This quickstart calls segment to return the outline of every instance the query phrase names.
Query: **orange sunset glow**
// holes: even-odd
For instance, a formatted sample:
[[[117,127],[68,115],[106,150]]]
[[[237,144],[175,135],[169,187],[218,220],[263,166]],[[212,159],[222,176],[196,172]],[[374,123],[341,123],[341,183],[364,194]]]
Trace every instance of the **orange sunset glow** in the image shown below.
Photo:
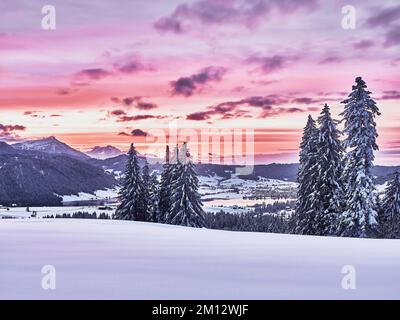
[[[390,20],[384,21],[373,8],[374,2],[368,0],[360,10],[357,30],[342,30],[338,17],[328,14],[334,10],[339,12],[343,1],[322,5],[317,0],[282,3],[274,2],[268,10],[242,14],[234,13],[225,19],[214,18],[197,9],[197,1],[187,1],[187,16],[180,12],[181,1],[160,1],[151,6],[143,1],[122,1],[125,7],[109,4],[97,5],[93,2],[81,8],[57,0],[57,29],[43,31],[38,20],[39,4],[21,7],[9,3],[7,10],[21,19],[17,26],[5,17],[0,22],[0,95],[1,139],[9,143],[49,136],[53,136],[84,152],[95,146],[113,145],[125,151],[133,141],[141,153],[156,152],[162,156],[161,146],[174,140],[160,141],[150,132],[160,130],[168,137],[172,122],[178,131],[190,129],[199,131],[203,128],[254,130],[254,153],[257,162],[296,162],[301,133],[309,113],[316,119],[324,103],[329,104],[335,117],[339,119],[343,108],[341,102],[350,91],[356,76],[362,76],[383,114],[377,120],[380,150],[376,158],[378,164],[399,164],[400,150],[398,105],[400,100],[399,81],[399,41],[391,32],[394,27]],[[231,1],[210,3],[204,0],[204,7],[220,4],[221,10],[228,8]],[[197,150],[196,141],[189,146]]]

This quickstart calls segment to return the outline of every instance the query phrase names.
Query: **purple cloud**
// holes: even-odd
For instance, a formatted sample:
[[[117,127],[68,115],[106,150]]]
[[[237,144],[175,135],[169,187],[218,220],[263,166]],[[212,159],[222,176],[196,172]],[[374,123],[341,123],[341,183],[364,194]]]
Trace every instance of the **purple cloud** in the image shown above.
[[[400,91],[394,90],[390,90],[388,91],[384,91],[382,96],[378,99],[383,100],[400,100]]]
[[[170,17],[163,17],[158,20],[154,25],[154,27],[158,30],[162,32],[172,32],[178,34],[180,34],[184,32],[183,27],[180,21],[176,18],[172,16]]]
[[[11,132],[12,131],[22,131],[26,130],[26,127],[22,125],[6,125],[0,124],[0,130],[3,131]]]
[[[140,129],[135,129],[131,131],[131,135],[134,136],[140,136],[144,137],[148,136],[148,133]]]
[[[63,96],[72,94],[76,91],[68,88],[62,88],[64,89],[60,89],[56,91],[56,94],[59,95]]]
[[[362,50],[363,49],[367,49],[373,46],[374,44],[374,42],[369,40],[362,40],[353,44],[353,48],[356,49]]]
[[[135,100],[135,98],[133,97],[125,97],[127,98],[123,98],[122,101],[125,106],[130,106]]]
[[[394,27],[386,33],[385,38],[384,46],[388,47],[398,45],[400,44],[400,27]]]
[[[110,67],[106,69],[104,68],[95,68],[85,69],[80,71],[75,74],[72,80],[72,85],[77,86],[84,86],[89,85],[91,81],[96,81],[101,80],[107,77],[117,75],[132,74],[137,73],[143,71],[154,71],[154,68],[152,66],[144,64],[139,57],[132,54],[128,56],[114,58],[112,63],[110,61]],[[71,92],[63,91],[59,91],[59,94],[68,94]]]
[[[46,118],[46,116],[42,114],[39,114],[42,112],[38,111],[35,111],[31,110],[33,111],[25,111],[23,114],[27,116],[29,116],[35,118]]]
[[[394,149],[392,150],[385,150],[380,152],[380,154],[387,155],[400,155],[400,149]]]
[[[187,4],[182,4],[178,5],[171,15],[162,17],[154,23],[154,27],[161,32],[172,32],[178,34],[184,33],[188,30],[195,24],[205,25],[207,26],[224,24],[243,25],[249,28],[255,26],[261,21],[265,20],[266,15],[274,11],[278,11],[282,14],[290,14],[300,9],[305,8],[312,11],[316,6],[318,0],[292,0],[280,1],[258,0],[202,0]]]
[[[322,59],[319,63],[322,64],[339,63],[343,61],[343,58],[335,55],[330,55],[332,56],[328,56]]]
[[[144,97],[140,96],[135,96],[137,97],[126,97],[122,99],[116,98],[114,96],[114,101],[121,103],[125,106],[132,106],[140,110],[151,110],[159,107],[156,103],[143,101]]]
[[[158,105],[154,103],[150,102],[137,101],[135,107],[140,110],[151,110],[159,107],[158,106]]]
[[[6,125],[0,124],[0,138],[1,140],[10,141],[15,141],[19,139],[20,138],[18,134],[15,132],[20,131],[25,131],[26,129],[26,127],[22,125]]]
[[[156,103],[145,101],[144,102],[145,97],[141,96],[136,96],[134,97],[124,97],[126,98],[111,97],[110,100],[115,103],[119,104],[126,107],[132,106],[137,109],[140,110],[150,110],[155,109],[159,107]],[[123,112],[125,111],[119,110]]]
[[[137,121],[151,119],[158,118],[156,119],[160,119],[163,117],[159,117],[152,115],[137,115],[133,116],[123,115],[117,119],[117,122],[124,122]]]
[[[187,115],[186,120],[203,121],[211,119],[214,116],[220,116],[221,120],[226,119],[246,117],[251,117],[246,110],[242,110],[243,107],[253,107],[261,110],[261,114],[257,117],[264,118],[281,114],[288,113],[318,111],[320,108],[312,107],[303,109],[298,107],[286,108],[280,106],[284,104],[297,102],[303,104],[310,104],[317,101],[310,98],[304,98],[288,99],[288,98],[276,95],[263,96],[254,96],[235,101],[229,101],[208,107],[206,111],[192,113]]]
[[[38,111],[26,111],[22,114],[27,115],[32,115],[36,113]]]
[[[186,97],[192,96],[196,92],[209,82],[215,82],[220,81],[225,74],[227,70],[222,67],[218,67],[210,66],[199,71],[199,72],[188,77],[182,77],[175,81],[170,82],[172,89],[172,95],[182,95]]]
[[[144,64],[140,59],[139,57],[134,56],[132,57],[125,58],[125,60],[126,61],[121,61],[114,64],[114,67],[118,72],[126,74],[130,74],[137,73],[143,71],[153,71],[154,69],[152,66]],[[124,60],[124,59],[119,58],[122,60]]]
[[[262,72],[268,74],[282,69],[286,67],[287,67],[288,63],[298,59],[299,58],[294,56],[280,55],[275,55],[271,56],[252,56],[246,59],[245,62],[251,64],[258,64]]]
[[[135,115],[128,115],[125,111],[120,109],[118,109],[111,111],[108,116],[115,116],[116,118],[116,122],[124,122],[137,121],[151,119],[163,119],[167,118],[167,116],[159,115],[143,114]]]
[[[392,23],[397,21],[400,20],[400,5],[395,7],[385,8],[376,12],[370,17],[368,18],[366,22],[368,26],[373,27],[380,27],[378,26],[385,27],[391,25]]]
[[[55,114],[57,113],[44,115],[41,111],[32,111],[28,110],[23,113],[23,115],[28,116],[35,118],[41,118],[43,119],[49,117],[62,117],[62,115],[60,114]]]
[[[123,136],[141,137],[145,137],[149,135],[148,133],[140,129],[133,129],[130,134],[128,133],[122,132],[118,133],[118,135]]]
[[[210,118],[213,113],[209,111],[205,111],[203,112],[197,112],[187,115],[186,118],[188,120],[198,121],[202,121],[210,119]]]
[[[122,116],[126,115],[126,112],[125,111],[120,109],[117,109],[110,112],[110,114],[114,116]]]
[[[316,103],[320,101],[318,100],[314,100],[313,98],[305,97],[299,97],[301,98],[296,98],[291,101],[294,103],[303,104],[307,104],[305,105]]]
[[[99,80],[109,76],[113,73],[109,71],[101,68],[95,68],[93,69],[89,69],[81,70],[81,71],[77,73],[77,77],[80,78],[84,78],[92,80]]]

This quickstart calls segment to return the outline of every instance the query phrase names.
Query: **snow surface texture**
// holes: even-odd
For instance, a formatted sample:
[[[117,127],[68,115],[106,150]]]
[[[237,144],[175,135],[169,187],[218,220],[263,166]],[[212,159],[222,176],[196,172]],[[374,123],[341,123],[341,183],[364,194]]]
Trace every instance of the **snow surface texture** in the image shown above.
[[[80,220],[70,219],[49,220],[35,219],[20,219],[16,220],[0,220],[0,299],[233,299],[345,299],[400,298],[400,240],[382,240],[339,238],[222,231],[123,221]],[[41,270],[44,265],[53,265],[56,269],[56,290],[43,290],[41,286],[42,275]],[[344,275],[340,272],[345,265],[353,265],[356,269],[356,290],[343,290],[341,284]]]

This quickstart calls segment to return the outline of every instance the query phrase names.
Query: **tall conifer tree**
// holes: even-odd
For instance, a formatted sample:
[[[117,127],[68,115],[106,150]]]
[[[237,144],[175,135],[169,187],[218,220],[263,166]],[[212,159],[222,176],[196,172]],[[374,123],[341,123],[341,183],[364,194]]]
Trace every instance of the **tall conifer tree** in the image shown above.
[[[141,205],[142,206],[144,210],[143,214],[144,218],[144,221],[153,221],[153,205],[151,197],[151,189],[152,187],[151,182],[152,184],[149,166],[146,158],[144,161],[144,165],[142,171],[142,176],[141,193],[140,197]]]
[[[172,201],[171,208],[167,216],[166,222],[171,224],[194,227],[205,227],[206,223],[204,217],[204,212],[202,208],[201,197],[198,192],[199,182],[194,166],[189,155],[186,142],[178,153],[178,160],[173,173],[172,190]]]
[[[121,202],[117,209],[115,213],[115,218],[122,220],[130,220],[145,221],[144,209],[143,205],[143,201],[141,199],[141,195],[142,191],[141,186],[142,181],[141,179],[141,175],[136,149],[132,143],[130,149],[128,153],[128,159],[125,170],[125,175],[122,188],[121,188],[119,196]]]
[[[159,205],[160,199],[160,184],[158,180],[157,174],[154,172],[150,175],[150,185],[149,183],[150,191],[150,203],[152,219],[150,219],[154,222],[161,222],[160,219]]]
[[[374,151],[378,150],[376,139],[378,135],[376,129],[375,117],[380,114],[375,102],[370,96],[371,92],[368,92],[366,84],[361,77],[356,77],[356,84],[352,86],[352,91],[347,99],[341,102],[345,104],[345,109],[342,114],[344,123],[344,132],[346,135],[344,146],[347,150],[345,161],[344,175],[345,187],[346,209],[341,217],[338,231],[340,235],[352,237],[366,237],[375,235],[377,222],[377,213],[375,209],[375,202],[376,196],[373,176],[371,170],[373,166],[374,155]]]
[[[298,176],[298,190],[296,207],[295,212],[291,219],[291,228],[294,233],[303,234],[315,234],[317,230],[316,221],[316,214],[318,206],[317,198],[316,185],[318,178],[318,163],[317,159],[318,139],[318,131],[314,119],[309,115],[307,123],[303,133],[302,141],[300,145],[300,162]]]
[[[318,120],[319,128],[319,133],[317,153],[318,167],[318,175],[316,189],[318,200],[318,210],[316,214],[317,235],[334,235],[337,231],[337,222],[343,210],[344,204],[344,194],[342,182],[342,163],[343,149],[342,144],[339,138],[341,134],[337,127],[337,122],[332,119],[329,106],[325,104]]]
[[[166,146],[165,162],[163,166],[163,170],[161,176],[159,195],[158,212],[159,212],[157,220],[159,222],[164,222],[166,216],[170,210],[171,206],[171,192],[172,174],[173,164],[170,163],[170,151],[169,146]]]

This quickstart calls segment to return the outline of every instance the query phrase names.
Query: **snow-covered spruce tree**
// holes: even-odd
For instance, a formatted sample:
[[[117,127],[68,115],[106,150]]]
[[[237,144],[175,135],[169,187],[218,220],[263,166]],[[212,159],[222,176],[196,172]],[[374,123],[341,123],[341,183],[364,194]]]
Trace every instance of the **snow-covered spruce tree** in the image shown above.
[[[380,238],[385,238],[385,236],[387,233],[386,229],[387,225],[386,217],[382,208],[382,203],[379,194],[377,194],[376,197],[375,207],[377,212],[377,219],[376,217],[377,223],[377,237]]]
[[[384,232],[383,236],[386,238],[400,238],[400,174],[397,170],[394,175],[392,179],[388,182],[383,199],[382,206],[382,211],[385,218],[383,222],[384,224]]]
[[[172,188],[171,192],[172,198],[171,208],[166,217],[166,223],[185,226],[196,227],[205,227],[206,223],[204,217],[204,212],[202,208],[201,198],[198,189],[199,181],[193,164],[188,153],[187,145],[185,142],[179,153],[178,160],[173,171],[172,182]]]
[[[142,171],[142,181],[141,188],[140,201],[142,202],[143,210],[143,215],[144,221],[153,221],[153,208],[151,196],[151,179],[149,166],[146,158],[144,161],[144,165]]]
[[[347,153],[345,157],[345,165],[343,179],[345,183],[345,187],[346,209],[341,217],[338,229],[338,233],[343,236],[356,237],[367,237],[375,235],[377,222],[376,219],[377,213],[375,209],[375,187],[371,170],[373,166],[374,155],[374,151],[379,149],[376,140],[378,135],[376,129],[375,117],[380,114],[375,102],[370,96],[371,92],[368,91],[365,83],[361,77],[356,77],[356,85],[352,86],[352,91],[349,95],[348,99],[344,100],[345,108],[342,114],[344,123],[344,132],[346,136],[344,143]]]
[[[125,172],[125,176],[122,187],[120,191],[119,197],[121,202],[117,209],[115,213],[115,219],[126,220],[130,220],[145,221],[145,211],[143,207],[143,202],[141,198],[141,182],[142,184],[140,169],[138,162],[137,153],[135,148],[132,143],[130,149],[128,153],[128,160],[126,166]]]
[[[154,171],[150,176],[150,183],[149,188],[150,186],[150,204],[152,216],[152,221],[155,222],[160,222],[159,219],[160,215],[159,210],[159,203],[160,199],[159,197],[160,195],[159,184],[160,186],[157,175]]]
[[[157,222],[164,222],[167,214],[170,210],[171,206],[171,182],[172,182],[171,178],[173,166],[170,162],[170,153],[169,146],[166,146],[165,162],[163,166],[163,170],[161,176],[159,191],[159,195],[158,212]]]
[[[341,132],[337,128],[337,122],[332,119],[329,106],[325,104],[318,120],[319,127],[318,146],[317,150],[318,172],[316,188],[316,195],[318,203],[318,208],[315,219],[317,235],[332,235],[336,233],[338,219],[343,211],[344,203],[344,193],[342,183],[342,164],[343,148],[340,139]]]
[[[299,234],[316,234],[316,228],[315,217],[318,207],[316,185],[318,178],[318,163],[317,159],[318,133],[314,119],[309,115],[307,123],[303,133],[302,141],[300,145],[300,162],[298,174],[298,187],[296,208],[290,222],[292,232]]]

